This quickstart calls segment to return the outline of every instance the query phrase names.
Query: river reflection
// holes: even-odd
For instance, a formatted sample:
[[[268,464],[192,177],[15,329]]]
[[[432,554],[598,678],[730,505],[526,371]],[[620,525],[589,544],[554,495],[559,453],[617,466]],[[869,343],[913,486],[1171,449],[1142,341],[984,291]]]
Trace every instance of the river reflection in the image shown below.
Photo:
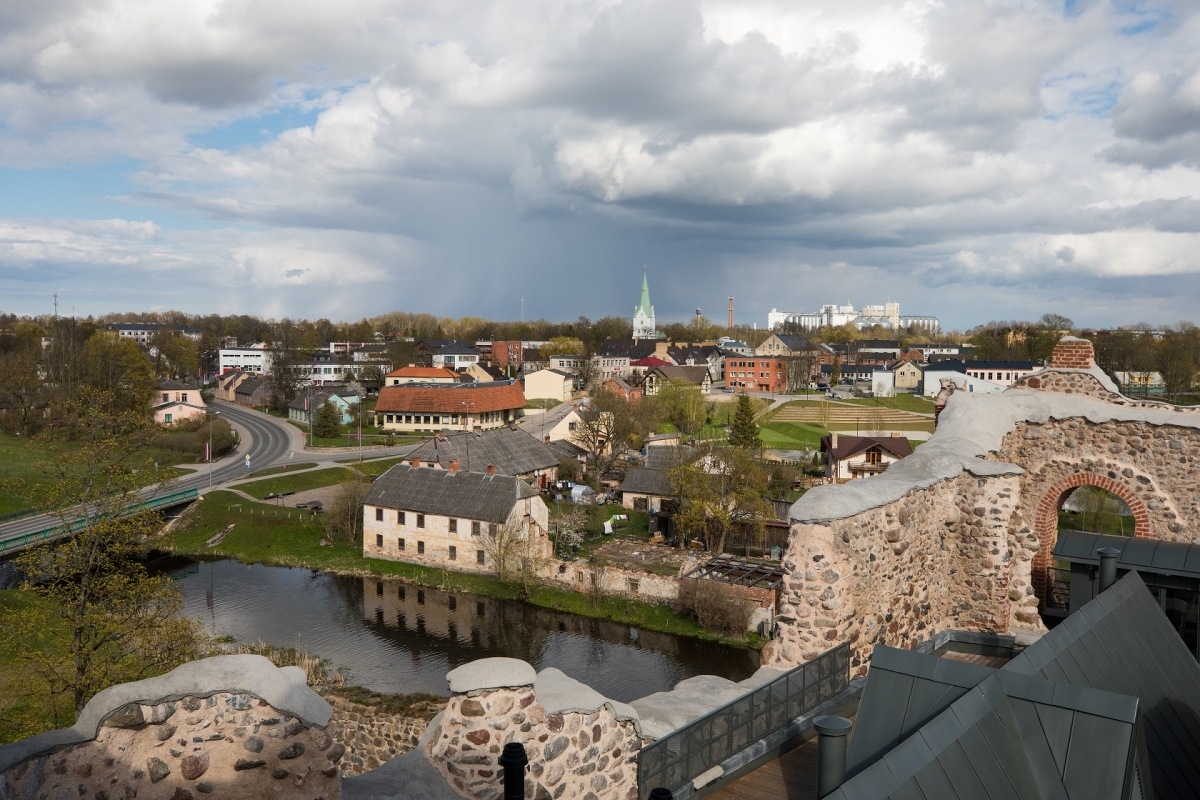
[[[714,674],[737,681],[749,676],[758,666],[758,653],[499,600],[404,584],[398,581],[344,577],[303,569],[247,565],[227,559],[190,565],[171,572],[184,596],[185,613],[202,621],[214,634],[231,636],[239,641],[295,647],[320,657],[346,672],[350,683],[389,693],[421,691],[446,695],[445,673],[461,664],[484,657],[507,656],[529,661],[538,670],[553,666],[582,681],[608,697],[625,702],[672,687],[676,682],[698,674]]]

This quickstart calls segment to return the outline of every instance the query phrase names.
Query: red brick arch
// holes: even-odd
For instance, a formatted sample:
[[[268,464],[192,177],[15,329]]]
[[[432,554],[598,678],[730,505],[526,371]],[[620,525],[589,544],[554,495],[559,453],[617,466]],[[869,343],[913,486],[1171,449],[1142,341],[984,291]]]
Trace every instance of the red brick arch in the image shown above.
[[[1058,514],[1068,494],[1073,490],[1082,486],[1096,486],[1120,498],[1131,511],[1135,522],[1134,537],[1152,537],[1149,512],[1142,500],[1125,485],[1104,475],[1088,472],[1078,472],[1060,479],[1048,487],[1039,502],[1035,514],[1035,532],[1041,544],[1032,561],[1032,582],[1038,599],[1044,599],[1048,578],[1048,570],[1053,564],[1052,553],[1056,543],[1058,524]]]

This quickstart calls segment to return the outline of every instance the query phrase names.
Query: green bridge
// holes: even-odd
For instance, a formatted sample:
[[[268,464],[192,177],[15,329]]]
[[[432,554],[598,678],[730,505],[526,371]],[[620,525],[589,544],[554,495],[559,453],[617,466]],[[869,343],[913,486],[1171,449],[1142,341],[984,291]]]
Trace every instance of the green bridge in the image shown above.
[[[67,536],[84,528],[93,517],[82,516],[68,522],[59,522],[37,530],[11,536],[0,541],[0,555],[11,553],[39,543]],[[139,503],[129,505],[122,511],[122,515],[128,515],[144,511],[169,507],[197,499],[199,495],[198,489],[189,489],[154,497]]]

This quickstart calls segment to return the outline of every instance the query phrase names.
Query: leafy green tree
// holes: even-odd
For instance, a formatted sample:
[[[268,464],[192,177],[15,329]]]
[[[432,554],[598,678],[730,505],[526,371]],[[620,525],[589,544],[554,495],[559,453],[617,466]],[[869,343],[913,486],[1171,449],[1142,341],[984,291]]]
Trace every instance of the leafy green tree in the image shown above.
[[[734,414],[731,423],[731,429],[729,440],[730,446],[758,450],[762,445],[758,426],[754,418],[754,410],[749,396],[743,393],[738,397]]]
[[[92,391],[105,394],[113,407],[128,410],[147,410],[156,388],[156,378],[149,355],[134,342],[128,339],[121,340],[114,331],[98,331],[86,340],[84,347],[84,375],[86,384]]]
[[[313,435],[320,438],[332,438],[337,436],[340,431],[340,413],[331,400],[327,399],[314,410],[312,425]]]
[[[154,484],[159,492],[170,491],[169,472],[135,454],[147,447],[156,433],[142,410],[121,409],[120,404],[103,398],[99,403],[77,403],[55,415],[54,420],[70,420],[71,448],[56,448],[56,458],[44,467],[53,482],[27,487],[27,495],[39,497],[41,507],[54,512],[77,532],[56,542],[24,551],[16,560],[27,580],[22,589],[39,595],[46,601],[10,615],[3,632],[18,643],[49,629],[62,632],[50,647],[21,649],[34,684],[44,693],[47,706],[64,699],[77,714],[95,693],[111,685],[149,677],[203,655],[207,642],[197,625],[181,614],[181,598],[168,576],[150,576],[139,560],[148,538],[160,529],[160,518],[151,512],[127,513],[130,505],[139,502],[138,488]],[[42,436],[62,435],[63,430],[51,426]]]

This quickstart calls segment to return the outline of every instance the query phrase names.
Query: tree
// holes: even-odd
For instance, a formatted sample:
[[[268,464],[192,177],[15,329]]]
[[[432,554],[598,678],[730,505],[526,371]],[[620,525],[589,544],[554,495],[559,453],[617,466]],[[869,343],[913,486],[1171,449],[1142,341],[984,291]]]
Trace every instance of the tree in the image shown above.
[[[674,379],[660,383],[658,392],[653,400],[659,407],[663,416],[671,422],[682,434],[693,435],[699,432],[706,415],[706,406],[704,398],[698,387],[688,382]]]
[[[113,407],[129,410],[147,410],[156,388],[156,379],[149,355],[134,342],[128,339],[121,340],[113,331],[98,331],[88,338],[84,346],[84,378],[87,386],[94,392],[105,394]]]
[[[362,537],[362,516],[363,500],[372,482],[365,476],[341,483],[321,516],[321,524],[327,541],[361,545]]]
[[[581,408],[575,430],[570,435],[570,441],[588,452],[590,461],[596,466],[596,477],[611,468],[628,444],[630,428],[629,404],[624,398],[614,393],[601,390],[593,394]]]
[[[734,447],[758,450],[762,445],[758,426],[756,422],[753,407],[749,396],[743,393],[738,397],[735,410],[731,424],[731,430],[729,438],[729,444]]]
[[[35,432],[40,422],[39,416],[33,412],[43,391],[43,381],[39,372],[40,342],[37,338],[29,337],[5,336],[0,338],[0,373],[5,377],[0,383],[0,407],[7,407],[0,415],[4,429],[11,433],[29,434]]]
[[[330,399],[326,400],[316,408],[313,415],[312,430],[314,436],[320,438],[332,438],[337,436],[340,430],[341,415]]]
[[[55,458],[44,468],[54,481],[27,488],[28,495],[39,497],[41,507],[54,511],[77,531],[60,541],[24,551],[16,560],[27,580],[23,587],[49,601],[28,612],[17,612],[6,628],[19,639],[42,629],[65,630],[62,647],[23,648],[23,656],[50,699],[66,697],[77,714],[95,693],[111,685],[149,677],[203,655],[207,643],[196,624],[181,615],[181,597],[167,575],[150,576],[139,561],[147,538],[159,530],[161,520],[152,512],[128,513],[129,506],[139,501],[137,490],[148,483],[168,492],[170,472],[139,456],[156,434],[142,410],[126,409],[108,397],[97,403],[72,403],[54,416],[54,420],[69,423],[69,429],[50,427],[43,436],[71,437],[71,448],[57,448]]]
[[[537,577],[543,570],[549,559],[549,544],[544,534],[539,534],[531,523],[528,527],[519,522],[511,521],[492,525],[479,536],[481,546],[498,579],[502,581],[519,582],[523,598],[528,596]]]

